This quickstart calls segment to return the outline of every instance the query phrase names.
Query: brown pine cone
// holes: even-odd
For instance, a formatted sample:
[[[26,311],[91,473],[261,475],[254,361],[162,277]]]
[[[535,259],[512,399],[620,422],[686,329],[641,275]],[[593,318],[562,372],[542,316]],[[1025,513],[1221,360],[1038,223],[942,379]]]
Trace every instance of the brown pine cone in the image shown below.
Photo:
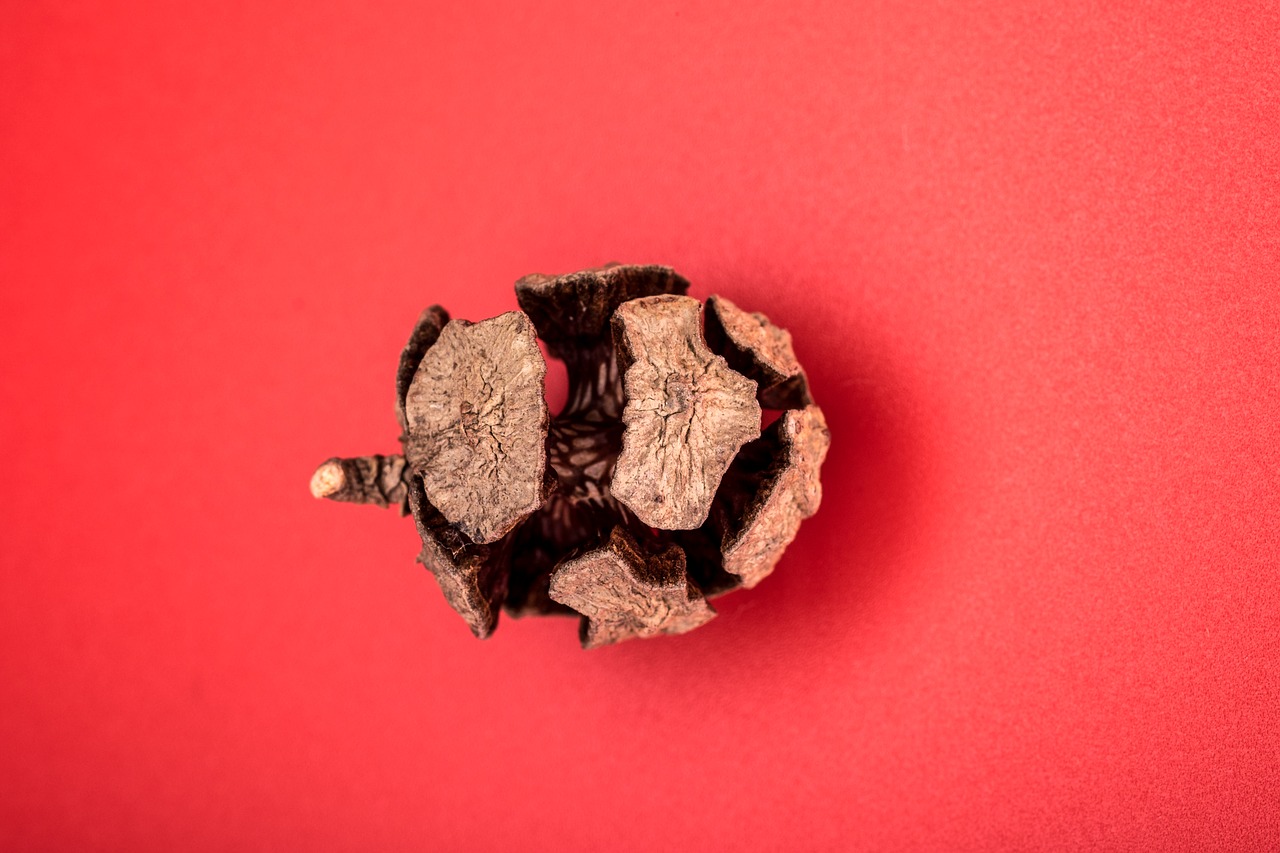
[[[438,305],[423,312],[399,361],[396,404],[404,455],[329,459],[316,470],[310,486],[316,498],[390,506],[412,514],[424,545],[419,559],[432,571],[450,604],[481,639],[493,633],[501,607],[511,614],[581,614],[581,642],[587,649],[634,637],[684,633],[715,616],[705,598],[755,584],[771,572],[803,520],[817,511],[821,498],[819,472],[830,438],[821,410],[815,406],[786,331],[718,296],[702,304],[684,295],[690,284],[666,266],[613,265],[557,277],[530,275],[515,284],[520,310],[477,323],[453,319]],[[544,397],[545,365],[536,337],[567,367],[570,395],[562,411],[550,418]],[[785,410],[762,434],[762,408]]]

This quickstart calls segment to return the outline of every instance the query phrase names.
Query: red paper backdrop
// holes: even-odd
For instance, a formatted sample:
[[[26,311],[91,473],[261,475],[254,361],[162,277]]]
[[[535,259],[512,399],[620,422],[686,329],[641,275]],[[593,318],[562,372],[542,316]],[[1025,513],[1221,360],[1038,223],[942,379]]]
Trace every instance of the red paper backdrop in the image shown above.
[[[1280,845],[1280,419],[1280,41],[1280,6],[1253,4],[542,3],[6,4],[0,16],[0,409],[1,720],[0,838],[7,849],[466,849],[470,850],[1274,848]],[[419,309],[435,300],[474,320],[514,307],[510,284],[527,271],[566,271],[610,260],[663,263],[792,329],[833,432],[824,503],[771,580],[721,600],[719,619],[693,634],[581,653],[570,621],[505,621],[492,641],[474,642],[419,565],[413,525],[389,512],[312,502],[305,486],[325,456],[394,450],[392,379],[397,353]]]

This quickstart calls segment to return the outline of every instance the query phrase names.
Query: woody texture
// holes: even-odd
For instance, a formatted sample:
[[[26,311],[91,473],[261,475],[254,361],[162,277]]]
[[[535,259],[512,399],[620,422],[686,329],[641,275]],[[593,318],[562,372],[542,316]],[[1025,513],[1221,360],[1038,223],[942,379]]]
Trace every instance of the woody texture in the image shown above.
[[[399,360],[395,400],[402,454],[328,459],[313,474],[310,491],[317,498],[398,508],[413,517],[423,545],[419,560],[432,572],[448,602],[480,639],[494,632],[501,610],[511,615],[577,615],[583,648],[692,630],[716,615],[707,599],[741,587],[753,587],[772,572],[804,519],[816,512],[821,500],[820,469],[831,439],[821,411],[813,402],[788,332],[716,295],[703,304],[687,295],[689,281],[663,266],[614,265],[560,276],[528,275],[514,286],[520,309],[480,322],[453,319],[438,305],[423,311]],[[545,401],[546,364],[538,341],[567,368],[567,404],[552,416]]]

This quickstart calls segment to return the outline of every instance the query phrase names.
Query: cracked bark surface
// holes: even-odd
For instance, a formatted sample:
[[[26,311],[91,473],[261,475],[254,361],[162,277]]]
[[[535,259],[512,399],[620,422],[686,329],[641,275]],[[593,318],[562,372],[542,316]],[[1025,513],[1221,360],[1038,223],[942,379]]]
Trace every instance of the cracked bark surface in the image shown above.
[[[699,324],[700,304],[689,296],[656,296],[623,303],[613,315],[620,364],[624,367],[623,442],[613,480],[613,494],[647,525],[670,530],[696,528],[705,521],[721,479],[741,445],[759,436],[762,409],[756,399],[756,383],[729,368],[724,358],[713,354],[704,342]]]
[[[635,540],[621,528],[616,527],[603,547],[562,563],[550,579],[550,596],[583,614],[579,637],[584,648],[590,649],[628,639],[683,633],[703,625],[716,615],[688,575],[683,550],[673,544],[654,554],[644,553]]]
[[[503,609],[513,615],[579,615],[585,648],[693,629],[714,616],[705,598],[759,582],[774,567],[798,526],[819,504],[818,472],[830,438],[817,406],[799,405],[809,394],[786,332],[716,296],[708,302],[704,340],[698,302],[685,296],[689,283],[667,267],[612,265],[562,276],[528,275],[515,285],[521,310],[478,323],[454,320],[438,305],[421,313],[397,364],[395,408],[404,454],[328,459],[317,468],[310,487],[317,498],[398,507],[412,514],[423,545],[418,559],[433,573],[447,601],[479,638],[490,636]],[[545,367],[534,332],[568,372],[569,394],[563,410],[549,418],[544,399]],[[761,405],[791,408],[760,436]]]
[[[422,479],[426,499],[463,533],[477,543],[494,543],[544,502],[545,443],[548,419],[544,390],[545,363],[536,344],[534,327],[522,312],[510,312],[479,323],[451,320],[420,360],[404,400],[407,424],[406,459],[411,470]]]
[[[452,525],[427,500],[420,476],[411,476],[407,486],[408,500],[423,547],[418,559],[431,571],[449,604],[464,620],[475,636],[482,639],[488,637],[496,627],[501,606],[506,590],[509,549],[504,542],[494,546],[474,543]]]
[[[405,408],[407,395],[418,367],[428,349],[436,343],[444,327],[450,322],[450,316],[444,308],[438,305],[432,305],[422,312],[400,356],[396,376],[396,413],[401,432],[402,443],[406,440],[409,429]]]
[[[523,277],[515,285],[519,305],[529,316],[554,357],[564,360],[575,359],[584,342],[591,343],[611,337],[610,321],[618,306],[630,300],[662,294],[685,295],[690,283],[670,268],[656,265],[632,265],[610,264],[602,267],[559,276],[534,274]]]
[[[751,588],[773,571],[785,550],[795,538],[802,521],[818,511],[822,494],[818,474],[830,443],[830,434],[820,408],[811,405],[803,409],[786,411],[770,430],[767,456],[773,461],[746,505],[738,512],[721,513],[723,570],[739,577],[744,587]]]
[[[713,295],[707,299],[706,322],[706,337],[712,349],[722,354],[733,369],[757,382],[759,399],[763,407],[773,409],[786,409],[803,407],[812,403],[805,373],[794,353],[790,332],[771,323],[763,313],[744,311],[724,297]]]

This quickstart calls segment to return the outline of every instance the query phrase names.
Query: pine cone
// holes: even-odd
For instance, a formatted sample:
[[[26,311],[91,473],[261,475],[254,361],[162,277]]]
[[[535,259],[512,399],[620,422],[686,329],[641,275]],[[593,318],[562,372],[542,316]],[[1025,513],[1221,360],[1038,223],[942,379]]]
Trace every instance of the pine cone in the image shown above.
[[[419,559],[432,571],[450,604],[480,639],[493,633],[501,607],[511,614],[581,614],[581,642],[586,649],[635,637],[684,633],[715,616],[705,598],[757,583],[771,572],[804,519],[816,512],[821,499],[819,470],[831,440],[821,410],[814,405],[787,332],[715,295],[703,306],[685,295],[690,283],[667,267],[613,265],[562,276],[529,275],[515,284],[519,310],[477,323],[452,319],[437,305],[423,312],[400,359],[395,391],[404,455],[330,459],[317,468],[310,487],[317,498],[399,507],[413,516],[424,546]],[[549,418],[544,395],[545,363],[535,337],[567,368],[570,395],[561,413]],[[785,410],[762,434],[762,408]]]

